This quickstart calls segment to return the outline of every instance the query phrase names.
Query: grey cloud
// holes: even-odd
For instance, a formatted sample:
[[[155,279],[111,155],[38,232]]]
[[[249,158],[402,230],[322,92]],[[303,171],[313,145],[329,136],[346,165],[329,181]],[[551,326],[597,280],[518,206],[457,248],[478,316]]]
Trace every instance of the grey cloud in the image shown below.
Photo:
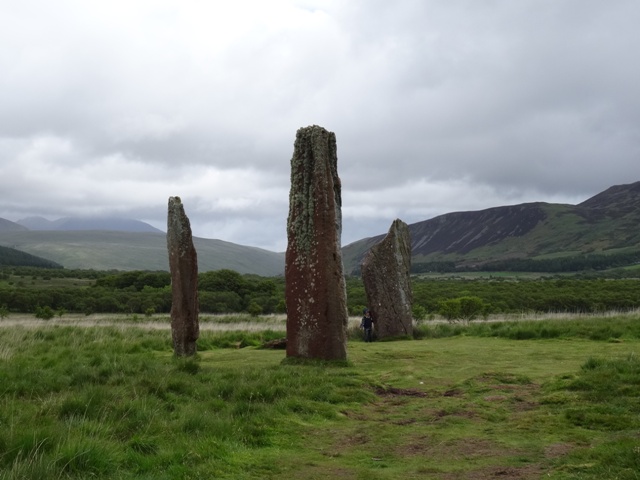
[[[282,246],[288,199],[289,162],[297,128],[316,123],[336,132],[345,204],[344,241],[384,233],[396,216],[410,223],[453,210],[468,210],[524,201],[577,201],[613,185],[637,180],[637,162],[640,155],[640,72],[633,48],[640,40],[636,23],[640,10],[636,1],[546,0],[438,1],[432,0],[323,2],[311,0],[264,3],[205,4],[187,1],[158,4],[49,2],[34,0],[0,4],[0,186],[5,219],[32,214],[63,216],[76,212],[128,212],[162,226],[168,195],[181,195],[192,210],[194,231],[239,243]]]

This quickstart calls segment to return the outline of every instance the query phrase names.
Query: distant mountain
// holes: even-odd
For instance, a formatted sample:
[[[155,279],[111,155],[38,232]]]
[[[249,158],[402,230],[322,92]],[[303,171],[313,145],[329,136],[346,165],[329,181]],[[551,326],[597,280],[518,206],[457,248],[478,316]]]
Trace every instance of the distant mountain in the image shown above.
[[[540,202],[490,208],[480,211],[450,213],[409,225],[412,238],[412,262],[415,266],[422,263],[450,262],[461,268],[475,267],[501,261],[520,259],[540,259],[591,254],[609,255],[640,251],[640,181],[632,184],[614,186],[577,205],[552,204]],[[355,242],[343,248],[343,259],[346,273],[357,273],[364,254],[385,236],[381,235]]]
[[[445,264],[460,269],[487,268],[507,262],[541,262],[590,256],[616,257],[629,264],[640,261],[640,181],[632,184],[614,186],[577,205],[555,204],[540,202],[490,208],[486,210],[450,213],[409,225],[412,238],[412,265],[418,271],[428,271],[434,264]],[[45,219],[31,218],[20,221],[21,225],[0,219],[0,244],[51,260],[68,268],[107,270],[169,270],[165,234],[143,222],[120,219],[61,219],[52,223]],[[212,239],[194,238],[200,272],[227,268],[242,273],[251,273],[266,276],[282,275],[284,271],[284,254]],[[342,248],[343,260],[346,274],[358,274],[361,261],[366,252],[383,238],[382,234],[377,236],[360,240]]]
[[[17,223],[1,218],[0,219],[0,232],[19,231],[24,231],[28,230],[27,228]]]
[[[42,217],[29,217],[22,219],[18,220],[18,224],[24,227],[29,230],[55,230],[54,222]]]
[[[35,255],[51,259],[67,268],[106,270],[169,270],[166,234],[152,232],[93,231],[20,231],[0,232],[0,245],[8,246]],[[284,254],[213,239],[204,239],[195,237],[194,242],[197,252],[200,272],[222,269],[230,269],[242,273],[250,273],[265,276],[275,276],[284,274]]]
[[[42,217],[29,217],[16,222],[32,231],[86,231],[90,230],[103,231],[142,232],[150,232],[161,233],[162,231],[144,222],[132,219],[116,217],[67,217],[52,221]]]

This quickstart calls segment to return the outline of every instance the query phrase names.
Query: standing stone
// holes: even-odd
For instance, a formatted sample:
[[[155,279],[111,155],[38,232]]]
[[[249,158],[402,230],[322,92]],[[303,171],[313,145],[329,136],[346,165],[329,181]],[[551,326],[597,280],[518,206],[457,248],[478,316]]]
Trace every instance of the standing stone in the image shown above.
[[[346,302],[346,291],[341,252],[341,185],[337,170],[337,151],[335,134],[316,125],[297,130],[291,165],[291,183],[289,211],[287,229],[288,243],[285,261],[287,324],[287,357],[296,357],[329,360],[346,360],[346,329],[348,321]]]
[[[378,338],[413,335],[412,294],[410,276],[411,254],[411,239],[408,225],[397,218],[392,224],[387,235],[381,242],[373,246],[365,256],[361,265],[362,276],[369,308],[375,321],[374,326]]]
[[[170,197],[168,204],[167,239],[171,277],[172,295],[171,320],[172,337],[175,356],[191,356],[196,354],[196,342],[199,336],[198,303],[198,278],[197,255],[193,242],[190,224],[181,201],[180,197]]]

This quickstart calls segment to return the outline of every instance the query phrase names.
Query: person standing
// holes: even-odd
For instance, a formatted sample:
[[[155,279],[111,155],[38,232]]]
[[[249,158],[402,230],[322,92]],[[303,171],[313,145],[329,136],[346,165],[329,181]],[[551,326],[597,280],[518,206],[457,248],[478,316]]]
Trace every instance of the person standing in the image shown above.
[[[363,312],[363,316],[360,327],[364,330],[364,341],[368,343],[372,341],[372,337],[373,319],[369,310],[370,309],[365,308]]]

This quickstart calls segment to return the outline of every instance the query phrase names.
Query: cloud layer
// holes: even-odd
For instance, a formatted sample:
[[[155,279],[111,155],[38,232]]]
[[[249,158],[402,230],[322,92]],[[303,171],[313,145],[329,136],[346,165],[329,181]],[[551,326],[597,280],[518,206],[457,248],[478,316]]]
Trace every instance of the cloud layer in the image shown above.
[[[564,0],[427,1],[421,0],[339,2],[335,0],[201,2],[196,0],[98,1],[0,0],[0,217],[13,220],[36,215],[52,219],[72,215],[116,214],[144,220],[164,229],[168,196],[181,195],[195,235],[276,250],[285,250],[290,164],[296,129],[316,123],[336,133],[343,192],[343,243],[385,232],[396,217],[411,223],[445,213],[532,201],[577,203],[612,185],[639,181],[640,137],[640,72],[634,47],[640,43],[640,4],[632,0]]]

